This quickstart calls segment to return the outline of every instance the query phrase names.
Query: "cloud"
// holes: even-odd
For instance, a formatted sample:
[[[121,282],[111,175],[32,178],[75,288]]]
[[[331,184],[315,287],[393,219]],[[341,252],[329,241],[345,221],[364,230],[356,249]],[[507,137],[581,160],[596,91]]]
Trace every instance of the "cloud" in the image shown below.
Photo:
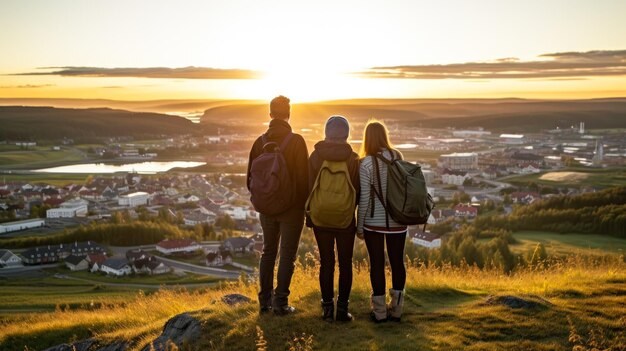
[[[252,79],[260,77],[260,72],[250,70],[238,69],[226,69],[199,67],[185,67],[179,68],[157,67],[135,68],[118,68],[86,67],[67,66],[63,67],[49,67],[37,68],[48,71],[42,72],[42,71],[18,73],[12,75],[27,76],[51,75],[67,77],[127,77],[150,78],[166,78],[189,79]]]
[[[0,86],[0,88],[5,89],[15,89],[15,88],[19,89],[42,88],[56,86],[53,84],[41,84],[39,85],[27,84],[25,85],[16,85],[4,86]]]
[[[507,58],[486,62],[473,62],[438,65],[417,65],[373,67],[361,72],[356,72],[355,75],[367,78],[394,78],[417,79],[550,79],[569,79],[589,77],[626,75],[626,50],[600,50],[598,51],[549,53],[538,56],[543,60],[523,61],[516,58]]]

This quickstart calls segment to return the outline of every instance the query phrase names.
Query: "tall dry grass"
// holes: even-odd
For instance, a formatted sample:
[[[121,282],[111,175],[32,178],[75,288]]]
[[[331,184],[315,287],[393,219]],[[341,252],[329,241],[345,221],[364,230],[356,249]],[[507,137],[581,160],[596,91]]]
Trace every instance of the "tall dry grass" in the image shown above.
[[[85,337],[92,336],[105,342],[120,341],[131,341],[131,350],[138,350],[158,335],[169,318],[183,312],[203,310],[204,315],[214,319],[231,321],[238,318],[236,311],[221,302],[221,296],[231,293],[239,293],[255,299],[257,295],[257,282],[241,279],[235,282],[225,283],[209,289],[192,290],[162,290],[146,296],[141,291],[132,299],[124,303],[106,304],[102,307],[83,306],[83,308],[70,310],[60,308],[53,312],[25,314],[3,321],[0,327],[0,345],[21,345],[38,348]],[[407,260],[407,288],[416,291],[440,291],[447,288],[481,294],[502,293],[552,295],[565,290],[584,289],[597,283],[609,281],[626,282],[626,264],[623,257],[613,256],[600,259],[579,255],[521,268],[507,275],[497,268],[480,269],[476,266],[460,265],[427,266],[417,261]],[[318,278],[319,266],[315,259],[309,258],[305,265],[297,264],[292,283],[291,301],[297,302],[318,300],[319,291]],[[367,263],[357,261],[354,268],[353,296],[369,296],[370,287]],[[296,335],[291,343],[294,350],[308,350],[313,340],[313,335]],[[256,347],[263,350],[267,342],[264,338],[263,331],[259,328],[256,332]],[[28,340],[36,340],[29,345]]]

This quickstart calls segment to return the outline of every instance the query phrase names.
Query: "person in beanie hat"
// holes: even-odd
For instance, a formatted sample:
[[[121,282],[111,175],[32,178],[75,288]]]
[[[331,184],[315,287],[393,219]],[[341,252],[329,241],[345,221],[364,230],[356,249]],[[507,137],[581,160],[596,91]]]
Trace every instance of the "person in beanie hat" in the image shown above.
[[[321,292],[322,318],[327,321],[350,321],[354,318],[348,311],[349,297],[352,285],[352,259],[356,228],[356,222],[353,205],[352,217],[347,228],[333,228],[316,225],[307,211],[307,226],[313,228],[320,255],[320,269],[319,280]],[[354,206],[358,200],[360,188],[359,173],[359,158],[347,141],[350,134],[350,124],[344,116],[330,116],[325,125],[325,139],[316,143],[315,148],[309,159],[309,179],[310,201],[313,196],[315,186],[321,182],[318,177],[322,168],[330,162],[336,164],[345,163],[349,176],[348,181],[352,184],[352,188],[345,191],[355,191]],[[335,243],[337,247],[337,255],[339,263],[339,281],[336,316],[334,316],[335,309],[334,290]],[[347,188],[351,185],[346,183]]]

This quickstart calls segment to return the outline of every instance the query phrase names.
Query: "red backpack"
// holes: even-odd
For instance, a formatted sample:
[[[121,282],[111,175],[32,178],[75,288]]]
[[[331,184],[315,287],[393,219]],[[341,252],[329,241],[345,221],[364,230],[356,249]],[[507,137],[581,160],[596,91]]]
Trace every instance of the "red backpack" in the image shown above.
[[[284,156],[284,151],[293,136],[293,132],[289,132],[284,138],[280,145],[275,142],[268,141],[265,133],[262,137],[263,145],[263,152],[251,162],[250,177],[250,185],[251,201],[256,211],[262,214],[271,216],[283,213],[291,207],[294,201],[294,188]]]

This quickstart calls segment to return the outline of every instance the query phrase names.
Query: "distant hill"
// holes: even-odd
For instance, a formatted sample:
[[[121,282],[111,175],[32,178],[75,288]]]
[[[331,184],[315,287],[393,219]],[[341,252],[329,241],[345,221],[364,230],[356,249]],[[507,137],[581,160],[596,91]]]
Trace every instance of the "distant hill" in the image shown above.
[[[563,129],[584,121],[587,129],[600,128],[626,128],[626,99],[617,98],[613,99],[563,100],[483,99],[425,99],[372,99],[344,100],[314,103],[297,104],[292,107],[293,118],[291,122],[296,128],[303,128],[318,123],[323,123],[331,114],[341,114],[346,116],[357,126],[372,118],[376,118],[395,123],[433,128],[467,128],[482,127],[489,130],[531,132],[559,127]],[[234,125],[245,125],[249,128],[260,126],[268,120],[268,108],[266,104],[248,102],[244,104],[228,104],[207,109],[201,120],[204,124],[217,122]]]
[[[106,108],[84,109],[73,109],[44,107],[0,106],[0,139],[57,139],[65,137],[75,138],[131,136],[137,137],[142,136],[171,135],[195,133],[199,126],[184,118],[175,116],[153,113],[140,113]]]

